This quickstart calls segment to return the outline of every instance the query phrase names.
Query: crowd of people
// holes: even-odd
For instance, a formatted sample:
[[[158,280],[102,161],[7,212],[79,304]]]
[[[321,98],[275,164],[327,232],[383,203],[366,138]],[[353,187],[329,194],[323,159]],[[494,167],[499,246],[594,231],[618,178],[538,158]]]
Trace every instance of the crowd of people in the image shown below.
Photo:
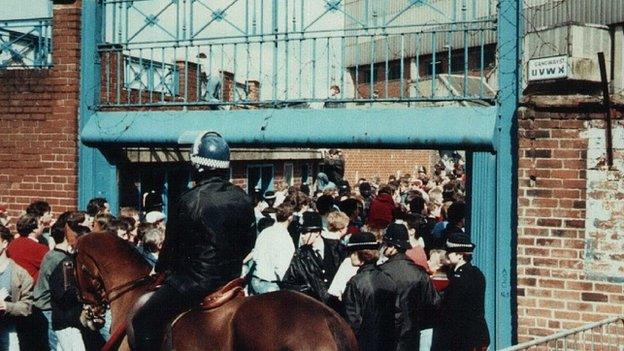
[[[155,203],[142,216],[135,208],[122,208],[120,216],[115,218],[110,212],[108,202],[103,198],[94,198],[89,203],[85,211],[70,211],[61,213],[55,220],[52,215],[52,208],[46,201],[40,200],[31,203],[14,224],[15,234],[9,228],[12,221],[4,209],[0,210],[0,350],[99,350],[110,336],[110,316],[106,317],[108,324],[99,331],[95,331],[88,327],[87,315],[88,311],[82,303],[75,278],[74,247],[78,238],[92,231],[108,231],[126,241],[154,267],[164,240],[164,228],[165,216],[159,209],[159,204]]]
[[[485,350],[489,344],[489,335],[484,316],[485,279],[479,269],[471,264],[474,246],[465,230],[465,176],[462,162],[455,162],[451,167],[439,162],[430,173],[422,166],[415,175],[390,176],[387,181],[360,179],[352,185],[343,179],[344,164],[336,162],[317,175],[315,183],[287,187],[278,184],[275,190],[251,194],[256,237],[251,246],[245,244],[239,247],[254,247],[243,261],[242,275],[248,279],[247,294],[252,295],[281,290],[294,290],[310,296],[334,309],[352,326],[361,350]],[[110,338],[110,323],[97,332],[89,328],[74,276],[73,247],[79,237],[93,231],[107,231],[125,241],[153,267],[162,266],[174,250],[160,254],[170,226],[183,228],[187,223],[167,219],[158,200],[145,202],[142,212],[134,208],[121,208],[119,217],[112,216],[106,199],[96,198],[90,201],[85,211],[64,212],[54,219],[50,205],[44,201],[34,201],[17,220],[9,225],[5,211],[0,212],[0,349],[17,350],[97,350]],[[147,193],[147,200],[160,197]],[[144,321],[150,319],[148,307]]]
[[[258,294],[284,289],[302,292],[330,306],[343,316],[353,328],[362,350],[485,350],[489,344],[489,335],[484,315],[485,279],[479,269],[470,263],[475,246],[465,230],[465,177],[462,161],[457,161],[450,168],[442,162],[435,165],[432,174],[421,166],[416,175],[390,176],[387,181],[360,179],[352,186],[342,179],[343,168],[339,165],[328,170],[327,174],[319,173],[314,184],[289,187],[278,185],[276,191],[268,191],[262,196],[256,191],[255,211],[259,233],[253,251],[246,259],[246,272],[250,278],[248,294]]]

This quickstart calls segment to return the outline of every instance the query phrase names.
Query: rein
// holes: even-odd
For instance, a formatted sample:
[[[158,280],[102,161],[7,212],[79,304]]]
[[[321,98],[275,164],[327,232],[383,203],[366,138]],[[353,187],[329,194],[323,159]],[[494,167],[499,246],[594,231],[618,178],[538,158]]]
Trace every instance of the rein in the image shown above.
[[[85,264],[81,264],[80,270],[85,273],[91,281],[100,296],[101,301],[91,301],[99,305],[105,304],[109,304],[108,305],[125,294],[145,284],[156,280],[155,276],[148,275],[137,278],[110,289],[106,289],[101,276],[99,267],[93,258],[87,254],[81,252],[81,255],[89,259],[97,271],[97,273],[91,272]]]
[[[153,276],[147,275],[133,280],[111,289],[106,293],[105,298],[109,304],[120,297],[129,292],[147,283],[154,281],[155,279]]]

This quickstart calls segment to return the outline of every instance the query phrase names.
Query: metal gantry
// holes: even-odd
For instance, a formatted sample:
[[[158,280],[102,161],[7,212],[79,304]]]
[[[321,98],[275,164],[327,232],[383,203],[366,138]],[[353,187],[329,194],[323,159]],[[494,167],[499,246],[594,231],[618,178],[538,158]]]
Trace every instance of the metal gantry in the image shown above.
[[[26,19],[0,20],[0,69],[49,68],[52,64],[52,42],[51,38],[52,18],[32,18]]]
[[[119,202],[118,165],[115,155],[126,147],[188,147],[199,130],[215,130],[225,137],[232,147],[313,147],[461,149],[468,150],[470,189],[470,233],[478,247],[475,261],[487,277],[486,317],[492,337],[492,349],[507,346],[514,342],[515,297],[516,173],[515,116],[519,94],[519,69],[522,7],[515,0],[114,0],[83,0],[81,67],[79,206],[83,207],[91,197],[106,196],[113,209]]]
[[[392,1],[388,0],[324,1],[298,0],[275,1],[265,0],[178,0],[160,1],[138,0],[103,0],[101,4],[105,19],[102,23],[99,53],[104,67],[102,84],[114,95],[101,100],[100,107],[183,105],[245,105],[278,107],[291,106],[321,106],[328,101],[333,103],[420,102],[424,105],[431,102],[458,101],[492,105],[495,94],[488,76],[494,64],[494,43],[496,39],[496,8],[494,0]],[[111,70],[105,67],[117,66],[117,60],[129,63],[127,56],[159,66],[173,66],[178,86],[170,86],[174,82],[162,80],[159,84],[170,88],[159,101],[147,98],[151,89],[140,89],[128,84],[127,67]],[[219,98],[205,98],[217,95],[204,90],[209,77],[220,79],[224,88],[229,80],[242,84],[250,92],[250,82],[258,82],[257,94],[218,94]],[[133,77],[152,74],[152,65],[138,65]]]

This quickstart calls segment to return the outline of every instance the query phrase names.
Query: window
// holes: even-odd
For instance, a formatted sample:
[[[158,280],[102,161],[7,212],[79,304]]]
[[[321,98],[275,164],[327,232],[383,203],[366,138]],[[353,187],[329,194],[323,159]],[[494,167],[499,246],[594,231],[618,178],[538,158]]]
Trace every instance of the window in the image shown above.
[[[435,68],[435,74],[437,75],[441,73],[443,73],[442,70],[442,61],[438,60],[436,60],[435,65],[430,58],[429,60],[424,61],[424,66],[426,70],[426,76],[433,76],[434,70],[434,66]]]
[[[301,183],[310,185],[311,183],[309,178],[310,176],[310,168],[308,164],[302,164],[301,167]]]
[[[176,202],[184,191],[190,188],[190,173],[186,167],[176,165],[156,164],[124,164],[119,167],[119,203],[120,207],[133,207],[142,211],[144,210],[144,195],[149,192],[153,191],[162,197],[163,212],[167,213],[169,205]]]
[[[464,67],[465,61],[465,57],[463,52],[459,54],[455,54],[451,56],[451,73],[463,73],[465,70],[465,65]]]
[[[273,165],[248,165],[247,168],[247,188],[248,194],[253,194],[255,189],[258,189],[262,195],[269,190],[273,190],[273,185],[274,169]]]
[[[401,78],[401,65],[400,61],[394,61],[388,63],[388,71],[387,80],[400,80]],[[405,75],[405,65],[403,68],[403,72]],[[385,62],[384,64],[384,70],[385,68]]]
[[[288,186],[292,186],[294,184],[293,173],[293,164],[291,163],[287,163],[285,164],[284,165],[284,173],[283,177],[284,181]]]
[[[364,66],[359,66],[355,68],[359,71],[357,71],[358,79],[359,84],[370,84],[371,82],[371,67],[370,65],[366,65]],[[373,67],[373,76],[374,82],[378,82],[379,80],[378,73],[379,75],[379,67],[375,65]],[[354,74],[355,76],[355,72],[354,70]]]

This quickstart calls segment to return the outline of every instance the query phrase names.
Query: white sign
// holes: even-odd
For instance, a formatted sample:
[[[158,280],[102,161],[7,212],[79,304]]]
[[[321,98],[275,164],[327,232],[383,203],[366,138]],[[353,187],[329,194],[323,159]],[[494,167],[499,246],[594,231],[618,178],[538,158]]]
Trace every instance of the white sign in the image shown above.
[[[568,60],[568,56],[567,55],[529,60],[528,65],[528,81],[567,78],[569,69]]]

